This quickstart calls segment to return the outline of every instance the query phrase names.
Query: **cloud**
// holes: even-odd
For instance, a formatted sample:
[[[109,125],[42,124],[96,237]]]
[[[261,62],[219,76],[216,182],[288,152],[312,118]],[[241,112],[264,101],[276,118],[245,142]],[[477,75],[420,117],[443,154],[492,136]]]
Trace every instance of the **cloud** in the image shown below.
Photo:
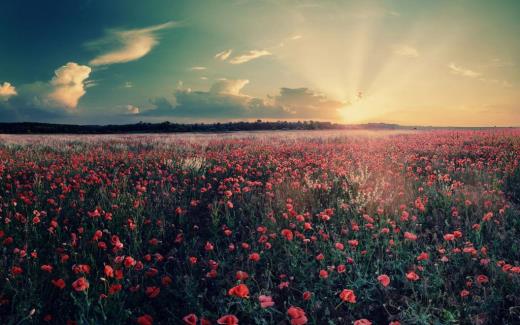
[[[90,67],[78,64],[73,62],[69,62],[55,71],[55,75],[50,83],[53,87],[52,91],[47,97],[60,107],[69,108],[76,108],[79,100],[86,92],[85,89],[85,81],[89,76],[91,71]]]
[[[400,56],[411,58],[415,58],[419,57],[419,53],[417,49],[413,47],[406,45],[399,45],[393,47],[393,53]]]
[[[290,40],[298,40],[304,37],[301,35],[295,35],[291,37],[290,36]]]
[[[460,67],[453,63],[450,63],[448,66],[451,72],[454,74],[475,79],[479,81],[495,85],[501,86],[505,88],[510,88],[514,86],[508,81],[504,80],[496,79],[485,76],[481,73],[465,68]]]
[[[192,66],[190,70],[195,71],[202,71],[207,69],[206,67],[200,66],[194,66],[193,68]]]
[[[220,94],[238,96],[244,96],[240,92],[244,86],[248,84],[250,80],[243,79],[231,80],[225,79],[221,79],[214,83],[210,89],[209,93],[216,94]]]
[[[450,70],[453,74],[455,74],[467,77],[474,78],[480,77],[482,74],[469,69],[463,68],[454,64],[455,63],[450,63],[448,66]]]
[[[220,59],[220,60],[224,61],[228,59],[232,52],[232,49],[228,49],[228,50],[223,51],[216,54],[215,57],[216,59]]]
[[[229,63],[234,64],[242,64],[261,57],[266,56],[272,55],[273,54],[266,50],[251,50],[243,54],[235,56],[235,57],[229,60]]]
[[[336,119],[340,117],[339,110],[349,103],[333,100],[324,95],[306,88],[281,88],[278,94],[264,98],[253,97],[243,93],[243,88],[250,82],[245,79],[232,80],[228,79],[223,79],[214,83],[208,91],[193,91],[189,89],[178,89],[175,93],[175,104],[164,98],[155,99],[151,102],[157,108],[140,113],[146,116],[179,117],[185,117],[195,119],[242,119],[246,118],[299,119],[309,118],[318,119]]]
[[[139,114],[140,110],[139,107],[129,104],[130,105],[126,105],[126,114],[134,115]]]
[[[10,85],[12,84],[8,82],[4,82],[3,84],[0,84],[0,101],[7,101],[10,97],[18,95],[17,94],[17,92],[14,86]]]
[[[119,46],[106,53],[100,55],[89,61],[90,65],[95,66],[107,65],[117,63],[123,63],[133,61],[142,58],[152,50],[158,43],[158,37],[155,32],[165,29],[173,27],[178,25],[178,23],[172,21],[163,24],[152,26],[146,28],[129,30],[110,30],[104,38],[88,43],[87,46],[93,48],[102,47],[109,45],[118,44]]]
[[[324,95],[306,88],[280,88],[280,94],[274,97],[274,104],[283,107],[284,111],[291,112],[289,113],[305,117],[324,117],[329,118],[336,113],[336,110],[346,105],[346,103],[339,101],[329,99]]]

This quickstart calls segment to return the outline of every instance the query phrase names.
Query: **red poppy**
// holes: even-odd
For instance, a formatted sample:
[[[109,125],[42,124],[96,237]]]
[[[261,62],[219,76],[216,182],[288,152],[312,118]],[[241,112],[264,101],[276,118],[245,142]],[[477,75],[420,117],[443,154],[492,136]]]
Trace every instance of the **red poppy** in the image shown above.
[[[150,298],[154,298],[158,296],[160,292],[160,288],[155,286],[149,286],[151,287],[146,287],[145,291],[146,295]]]
[[[183,317],[183,320],[185,324],[190,325],[197,325],[198,319],[198,318],[195,314],[191,313]]]
[[[89,283],[86,278],[82,277],[81,277],[72,283],[72,288],[73,286],[74,290],[78,291],[78,292],[87,290],[89,287]]]
[[[385,274],[381,274],[383,275],[379,275],[377,279],[383,286],[383,287],[387,287],[390,283],[390,278]]]
[[[249,290],[247,286],[243,284],[240,284],[236,286],[229,289],[228,294],[232,296],[235,296],[241,298],[249,298]]]
[[[217,323],[223,325],[238,325],[239,323],[239,319],[234,315],[224,315],[217,320]]]
[[[153,325],[153,319],[150,315],[146,314],[137,318],[137,323],[140,325]]]
[[[60,278],[60,279],[55,280],[51,280],[51,283],[55,286],[60,289],[64,289],[66,285],[64,280]]]
[[[262,308],[266,308],[271,307],[275,304],[274,303],[271,296],[260,295],[259,297],[259,301]]]
[[[308,320],[306,316],[305,312],[302,308],[298,307],[291,306],[287,311],[288,316],[291,318],[291,325],[302,325],[307,324]]]
[[[353,304],[356,303],[356,296],[353,290],[347,289],[343,289],[339,295],[341,300],[345,302],[348,302]]]
[[[420,279],[420,276],[414,272],[412,271],[407,273],[406,274],[406,278],[410,281],[416,281]]]

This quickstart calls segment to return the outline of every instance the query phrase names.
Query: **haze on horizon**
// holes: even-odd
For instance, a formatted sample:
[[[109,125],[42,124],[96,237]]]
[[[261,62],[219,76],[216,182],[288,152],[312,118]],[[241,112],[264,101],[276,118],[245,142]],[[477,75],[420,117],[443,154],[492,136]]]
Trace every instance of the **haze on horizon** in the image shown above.
[[[130,123],[141,121],[203,122],[246,120],[323,120],[344,123],[382,122],[410,125],[463,126],[520,126],[520,1],[501,1],[469,0],[418,1],[248,0],[221,1],[115,0],[41,1],[9,0],[2,3],[0,18],[0,122],[24,121],[85,124]]]

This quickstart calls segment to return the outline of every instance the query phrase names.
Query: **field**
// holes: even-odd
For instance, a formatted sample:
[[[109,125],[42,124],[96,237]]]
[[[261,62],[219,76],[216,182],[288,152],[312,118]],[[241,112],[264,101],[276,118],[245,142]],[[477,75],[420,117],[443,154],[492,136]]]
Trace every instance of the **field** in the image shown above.
[[[520,130],[510,129],[405,132],[370,132],[336,131],[171,135],[53,136],[0,136],[0,324],[52,323],[57,324],[294,324],[520,324]]]

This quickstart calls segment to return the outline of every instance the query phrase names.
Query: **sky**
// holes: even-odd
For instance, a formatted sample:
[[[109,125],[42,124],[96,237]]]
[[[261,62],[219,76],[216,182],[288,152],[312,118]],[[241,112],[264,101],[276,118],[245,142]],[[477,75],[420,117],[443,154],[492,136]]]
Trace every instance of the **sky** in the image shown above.
[[[167,0],[134,1],[130,0],[5,0],[0,7],[0,122],[22,121],[85,124],[98,124],[172,121],[182,123],[251,120],[316,120],[352,124],[378,122],[408,125],[462,126],[520,126],[520,1],[456,0],[423,1],[401,0],[388,1],[276,0],[181,1]]]

